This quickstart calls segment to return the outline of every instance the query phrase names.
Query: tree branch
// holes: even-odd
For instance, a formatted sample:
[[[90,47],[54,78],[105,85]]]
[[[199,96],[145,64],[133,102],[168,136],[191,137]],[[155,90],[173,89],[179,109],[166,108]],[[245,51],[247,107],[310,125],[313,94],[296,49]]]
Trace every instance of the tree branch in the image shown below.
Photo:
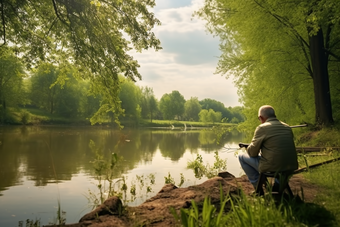
[[[58,19],[64,24],[68,26],[70,25],[64,20],[63,20],[59,14],[55,0],[52,0],[53,5],[55,13]]]
[[[291,29],[292,32],[296,38],[298,38],[302,43],[308,47],[309,47],[309,45],[305,39],[304,41],[304,39],[294,27],[287,19],[279,15],[274,13],[266,8],[256,0],[253,1],[258,5],[258,6],[262,8],[269,14],[279,21],[282,24],[287,27]]]
[[[333,57],[339,61],[340,61],[340,56],[337,55],[327,49],[324,49],[325,52]]]

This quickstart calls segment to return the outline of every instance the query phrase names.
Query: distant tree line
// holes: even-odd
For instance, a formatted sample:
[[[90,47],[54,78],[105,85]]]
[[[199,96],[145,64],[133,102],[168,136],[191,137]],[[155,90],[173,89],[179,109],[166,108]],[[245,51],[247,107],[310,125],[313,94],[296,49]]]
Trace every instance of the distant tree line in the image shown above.
[[[61,65],[57,66],[50,63],[39,64],[40,66],[29,72],[25,71],[20,59],[15,56],[8,48],[6,52],[2,47],[0,59],[0,101],[1,121],[4,122],[10,117],[8,113],[8,108],[26,107],[36,109],[40,109],[52,114],[68,118],[94,118],[96,122],[110,121],[115,122],[118,116],[119,121],[138,123],[139,119],[148,119],[152,122],[153,119],[178,120],[212,122],[226,122],[239,123],[245,120],[242,107],[225,107],[223,103],[210,99],[206,99],[199,101],[197,97],[193,97],[186,101],[178,91],[174,91],[169,94],[164,94],[160,100],[156,99],[152,88],[148,87],[139,87],[130,79],[123,76],[119,76],[120,89],[118,92],[120,103],[120,110],[118,114],[108,109],[100,111],[97,109],[109,107],[105,105],[107,97],[104,98],[94,90],[98,89],[92,81],[82,79],[82,73],[70,64]]]

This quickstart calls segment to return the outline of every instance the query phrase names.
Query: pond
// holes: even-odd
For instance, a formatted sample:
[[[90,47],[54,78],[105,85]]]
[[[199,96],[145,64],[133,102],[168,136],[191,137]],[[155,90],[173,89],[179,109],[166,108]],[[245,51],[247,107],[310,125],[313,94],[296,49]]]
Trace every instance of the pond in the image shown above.
[[[187,163],[196,159],[197,155],[201,156],[204,164],[213,165],[216,150],[220,158],[227,161],[227,171],[236,176],[240,176],[242,172],[235,154],[226,148],[235,148],[244,138],[243,134],[236,131],[228,132],[217,145],[216,136],[209,130],[132,129],[116,130],[106,127],[32,126],[0,126],[0,226],[18,226],[20,221],[33,220],[39,220],[42,225],[56,223],[58,207],[62,210],[67,223],[75,223],[93,208],[94,200],[99,192],[97,175],[94,168],[94,161],[96,157],[96,152],[109,161],[112,153],[116,153],[121,159],[114,172],[114,184],[117,190],[121,188],[123,176],[129,191],[132,187],[136,188],[137,194],[133,197],[130,193],[124,194],[124,204],[131,206],[136,206],[153,196],[164,186],[166,178],[171,179],[178,185],[184,178],[184,182],[180,187],[186,187],[204,182],[207,178],[196,178],[193,171],[187,168]]]

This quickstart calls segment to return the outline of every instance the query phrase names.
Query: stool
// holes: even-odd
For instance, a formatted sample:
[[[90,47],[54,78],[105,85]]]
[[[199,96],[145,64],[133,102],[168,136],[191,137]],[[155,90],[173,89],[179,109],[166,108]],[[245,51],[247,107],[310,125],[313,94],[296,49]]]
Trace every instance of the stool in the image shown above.
[[[289,185],[289,178],[291,177],[292,173],[293,172],[276,172],[278,173],[272,172],[263,172],[265,173],[260,173],[260,175],[257,184],[256,191],[255,191],[257,196],[258,194],[259,196],[264,195],[264,188],[266,188],[270,185],[268,179],[267,180],[268,177],[272,178],[276,178],[278,179],[280,183],[278,192],[270,192],[273,194],[277,194],[281,196],[282,196],[285,190],[287,191],[289,196],[293,198],[293,194],[291,189]]]

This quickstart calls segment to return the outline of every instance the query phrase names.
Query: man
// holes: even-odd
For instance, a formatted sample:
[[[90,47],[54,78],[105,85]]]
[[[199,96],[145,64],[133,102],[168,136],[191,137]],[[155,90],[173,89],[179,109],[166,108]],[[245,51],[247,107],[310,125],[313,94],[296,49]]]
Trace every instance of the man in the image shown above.
[[[247,153],[242,153],[238,156],[241,166],[247,175],[249,180],[253,185],[256,190],[257,183],[259,176],[259,172],[274,172],[293,171],[298,168],[297,156],[293,136],[292,129],[286,124],[279,121],[276,117],[274,107],[267,105],[259,107],[258,118],[262,123],[256,128],[253,139],[247,148]],[[278,183],[278,179],[274,182]],[[241,148],[242,144],[240,144]]]

